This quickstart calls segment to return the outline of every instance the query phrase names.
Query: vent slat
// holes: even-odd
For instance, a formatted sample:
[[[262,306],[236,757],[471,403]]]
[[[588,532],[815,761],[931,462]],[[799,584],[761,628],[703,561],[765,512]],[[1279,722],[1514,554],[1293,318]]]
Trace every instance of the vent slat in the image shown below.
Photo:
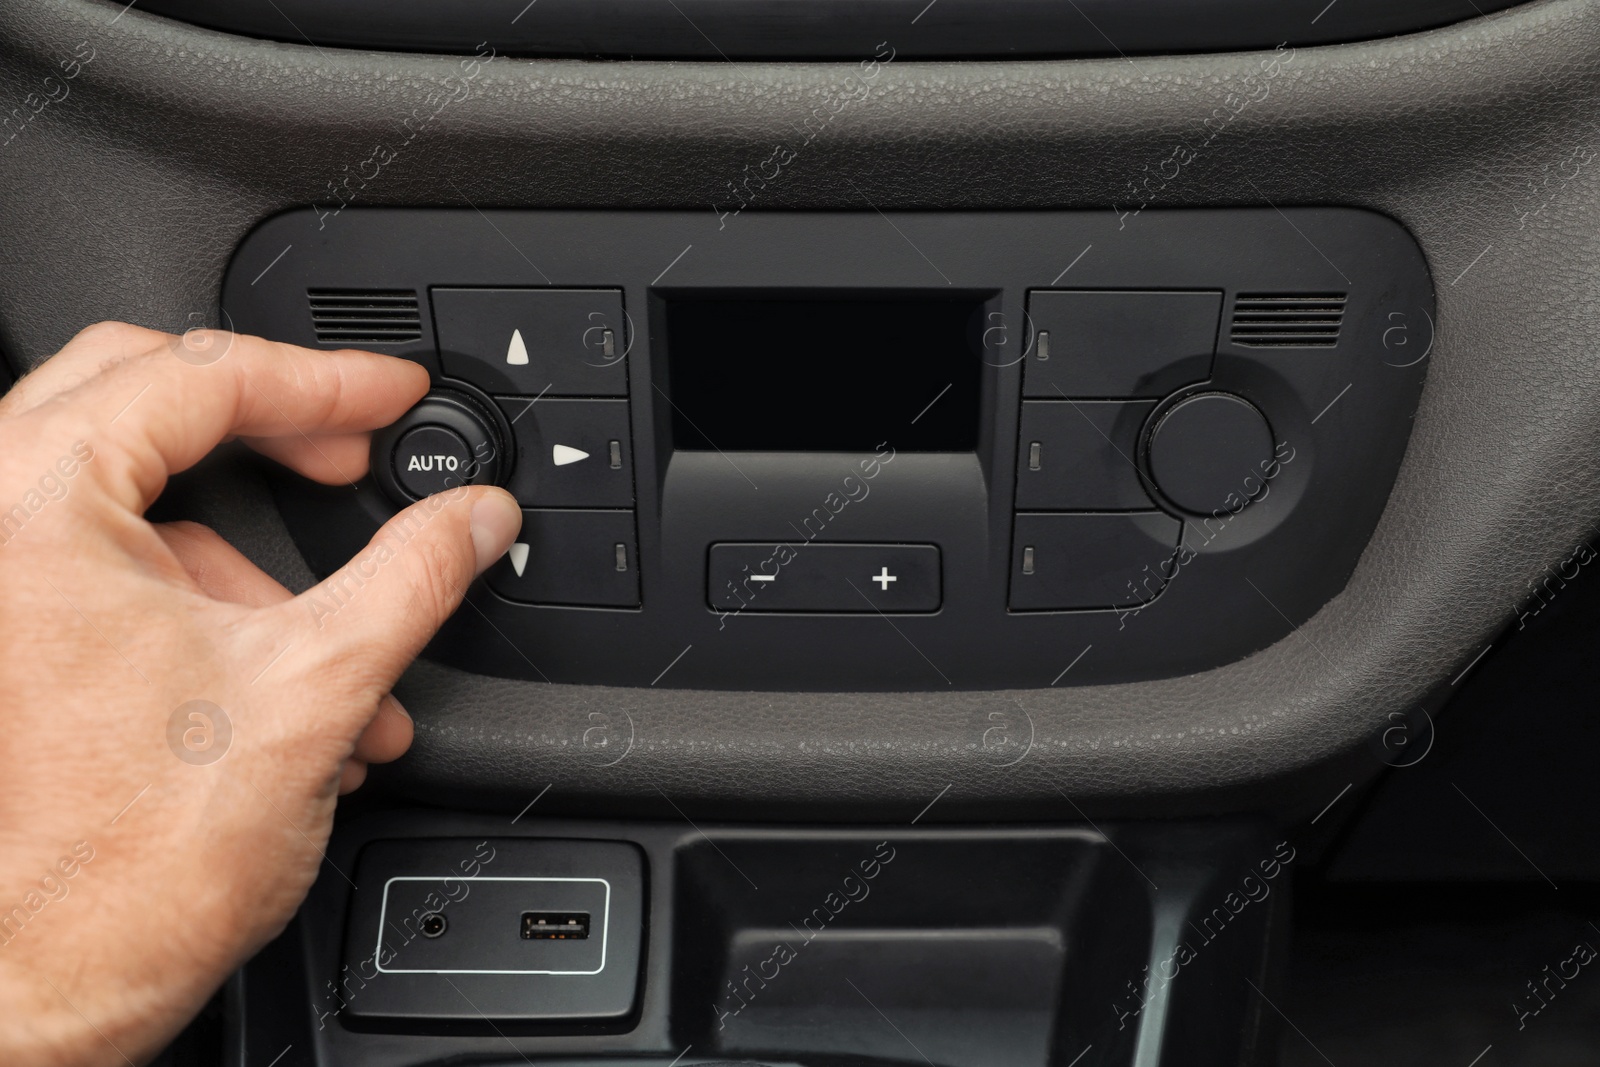
[[[1283,329],[1299,329],[1330,330],[1337,332],[1342,322],[1338,319],[1330,320],[1323,319],[1303,320],[1249,321],[1243,322],[1235,321],[1234,332],[1276,331]]]
[[[323,307],[313,305],[309,313],[319,318],[338,318],[361,317],[365,315],[376,315],[383,318],[412,317],[416,314],[416,307]]]
[[[357,303],[353,302],[336,304],[320,302],[312,304],[315,313],[329,313],[334,314],[370,311],[376,313],[403,314],[413,314],[416,310],[416,305],[377,303]]]
[[[1236,308],[1236,317],[1271,318],[1310,316],[1326,316],[1341,317],[1344,311],[1343,307],[1304,306],[1296,307],[1255,308],[1241,306]]]
[[[337,300],[312,298],[313,307],[331,309],[329,310],[370,308],[377,309],[404,310],[416,309],[416,302],[409,301],[365,300],[342,298]]]
[[[1311,320],[1339,322],[1342,318],[1342,310],[1332,312],[1320,309],[1260,311],[1241,309],[1236,309],[1235,322],[1268,322],[1286,319],[1295,320]]]
[[[413,290],[374,290],[321,288],[307,290],[308,305],[317,339],[321,342],[389,344],[418,340],[422,336],[418,296]]]
[[[1343,320],[1337,319],[1329,320],[1325,318],[1309,318],[1307,319],[1282,319],[1235,322],[1235,329],[1264,329],[1271,330],[1288,328],[1337,329]]]
[[[373,322],[350,321],[324,324],[317,327],[319,331],[375,330],[388,333],[407,333],[416,334],[415,323],[399,323],[383,321]]]
[[[409,335],[389,335],[367,332],[351,332],[325,334],[318,338],[321,342],[356,342],[377,344],[400,343],[415,339]]]
[[[1348,294],[1336,293],[1299,294],[1251,293],[1236,295],[1230,334],[1231,343],[1243,347],[1308,348],[1329,348],[1337,346]]]
[[[1240,293],[1236,299],[1242,302],[1260,302],[1264,303],[1318,301],[1344,303],[1349,297],[1344,293]]]
[[[361,322],[396,323],[414,323],[418,320],[414,312],[351,311],[347,312],[327,312],[313,311],[312,315],[314,322],[335,324]]]
[[[1338,335],[1325,333],[1321,334],[1301,332],[1273,332],[1248,335],[1247,341],[1252,342],[1265,341],[1269,340],[1286,341],[1294,339],[1302,339],[1312,341],[1333,341]]]

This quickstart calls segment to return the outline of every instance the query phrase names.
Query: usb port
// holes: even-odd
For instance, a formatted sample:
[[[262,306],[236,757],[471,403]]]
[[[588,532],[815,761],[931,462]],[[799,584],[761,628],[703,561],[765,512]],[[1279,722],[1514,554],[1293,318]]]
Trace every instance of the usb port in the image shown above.
[[[590,925],[590,915],[586,913],[562,912],[524,912],[521,921],[521,939],[560,940],[582,940],[588,938]]]

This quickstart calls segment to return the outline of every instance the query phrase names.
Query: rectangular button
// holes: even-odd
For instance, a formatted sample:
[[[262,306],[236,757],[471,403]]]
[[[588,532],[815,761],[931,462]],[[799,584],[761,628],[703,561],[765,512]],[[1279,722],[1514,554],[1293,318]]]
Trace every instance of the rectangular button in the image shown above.
[[[635,502],[628,400],[581,400],[496,397],[512,428],[516,449],[515,463],[507,488],[524,507],[629,507]]]
[[[1160,512],[1117,514],[1016,514],[1014,529],[1010,597],[1011,610],[1051,610],[1106,609],[1135,606],[1153,599],[1171,578],[1171,564],[1179,544],[1182,523]]]
[[[634,513],[630,510],[523,510],[523,524],[516,544],[484,574],[489,589],[510,600],[529,603],[608,607],[639,607],[640,600]]]
[[[492,393],[512,393],[530,396],[627,396],[626,327],[621,290],[436,288],[431,292],[442,369],[445,376],[461,379]]]
[[[939,608],[942,596],[940,550],[932,545],[874,544],[839,544],[803,542],[797,545],[782,543],[719,543],[710,547],[708,571],[708,602],[715,611],[747,611],[852,613],[857,612],[933,612]]]
[[[1073,398],[1161,397],[1179,386],[1209,378],[1223,298],[1221,292],[1062,291],[1035,290],[1028,293],[1028,313],[1034,338],[1026,359],[1024,395],[1028,397]]]
[[[1078,510],[1091,511],[1146,510],[1154,506],[1143,486],[1136,463],[1140,432],[1156,402],[1152,401],[1111,401],[1025,400],[1022,405],[1021,430],[1017,470],[1016,508],[1023,510]]]

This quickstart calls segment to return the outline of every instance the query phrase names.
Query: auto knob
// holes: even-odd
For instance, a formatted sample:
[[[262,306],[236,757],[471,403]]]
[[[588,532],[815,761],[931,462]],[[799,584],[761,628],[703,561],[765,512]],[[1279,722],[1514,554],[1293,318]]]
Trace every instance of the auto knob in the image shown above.
[[[461,485],[505,485],[511,468],[510,430],[494,402],[471,387],[451,382],[439,385],[391,425],[373,434],[370,466],[376,483],[397,503],[403,505]]]
[[[1179,509],[1197,515],[1238,512],[1253,500],[1274,457],[1274,437],[1266,417],[1249,401],[1232,393],[1213,391],[1186,396],[1159,413],[1146,434],[1144,453],[1146,472],[1159,493]]]

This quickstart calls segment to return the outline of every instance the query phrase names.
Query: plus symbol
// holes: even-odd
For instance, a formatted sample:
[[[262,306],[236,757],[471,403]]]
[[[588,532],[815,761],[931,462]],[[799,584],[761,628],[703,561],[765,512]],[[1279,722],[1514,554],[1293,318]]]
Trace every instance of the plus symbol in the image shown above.
[[[884,566],[879,575],[873,576],[871,580],[880,583],[881,590],[886,592],[889,587],[889,583],[897,581],[897,577],[889,573],[887,566]]]

